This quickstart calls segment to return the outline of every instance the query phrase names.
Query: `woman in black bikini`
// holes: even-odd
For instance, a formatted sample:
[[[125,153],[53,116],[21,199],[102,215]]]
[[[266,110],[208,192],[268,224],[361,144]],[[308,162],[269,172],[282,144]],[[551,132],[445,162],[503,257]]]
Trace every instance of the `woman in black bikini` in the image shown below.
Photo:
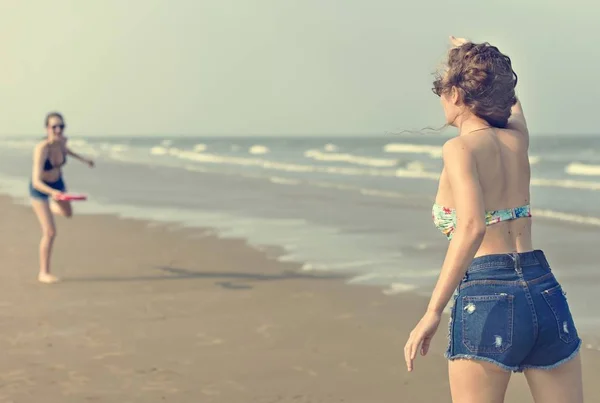
[[[40,142],[34,149],[32,176],[29,188],[33,209],[40,223],[42,234],[39,250],[40,256],[40,268],[38,280],[43,283],[53,283],[59,280],[50,273],[50,260],[53,243],[56,235],[56,231],[53,214],[57,214],[67,218],[72,216],[72,208],[69,201],[60,201],[56,198],[67,190],[62,177],[62,167],[66,162],[67,156],[71,156],[86,164],[90,167],[94,167],[94,162],[71,151],[66,145],[66,139],[63,135],[65,124],[61,114],[53,112],[47,115],[45,121],[47,134],[47,138]],[[50,197],[53,203],[49,202]]]

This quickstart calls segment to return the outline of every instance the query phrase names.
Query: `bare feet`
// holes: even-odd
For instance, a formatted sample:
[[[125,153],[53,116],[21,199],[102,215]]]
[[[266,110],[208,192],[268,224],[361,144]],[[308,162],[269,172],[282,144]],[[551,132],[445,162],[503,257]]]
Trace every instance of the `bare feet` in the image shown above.
[[[42,283],[48,284],[52,284],[58,282],[59,280],[58,278],[49,273],[40,273],[38,276],[38,281]]]

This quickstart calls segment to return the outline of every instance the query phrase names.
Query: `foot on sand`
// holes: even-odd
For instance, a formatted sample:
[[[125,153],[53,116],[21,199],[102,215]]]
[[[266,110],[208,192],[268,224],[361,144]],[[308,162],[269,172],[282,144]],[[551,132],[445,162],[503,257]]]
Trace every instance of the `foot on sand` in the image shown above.
[[[49,284],[55,283],[59,281],[60,280],[56,277],[48,273],[40,273],[38,276],[38,281],[42,283]]]

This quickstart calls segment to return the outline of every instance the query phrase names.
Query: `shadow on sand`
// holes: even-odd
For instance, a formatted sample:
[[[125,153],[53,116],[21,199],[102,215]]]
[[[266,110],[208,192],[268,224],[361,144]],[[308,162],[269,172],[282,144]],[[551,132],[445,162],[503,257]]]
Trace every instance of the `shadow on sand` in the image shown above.
[[[70,277],[62,279],[62,282],[131,282],[177,280],[192,279],[208,280],[212,279],[217,280],[223,280],[215,282],[215,285],[228,289],[236,290],[249,289],[254,288],[246,283],[269,281],[310,280],[338,280],[346,278],[347,275],[334,274],[328,273],[317,274],[291,270],[287,270],[277,273],[270,274],[260,273],[236,272],[224,272],[196,271],[187,269],[164,266],[155,267],[156,270],[161,271],[164,275],[120,276],[101,276],[79,277]]]

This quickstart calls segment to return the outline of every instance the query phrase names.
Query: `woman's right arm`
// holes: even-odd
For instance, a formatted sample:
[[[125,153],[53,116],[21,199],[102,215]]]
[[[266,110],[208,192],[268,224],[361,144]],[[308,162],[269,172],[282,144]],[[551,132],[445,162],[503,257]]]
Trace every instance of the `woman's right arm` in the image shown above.
[[[46,159],[48,155],[48,150],[46,144],[41,143],[35,147],[34,152],[33,158],[32,177],[32,184],[35,189],[39,191],[54,197],[62,192],[55,190],[49,186],[44,182],[42,177],[43,173],[43,166]]]

